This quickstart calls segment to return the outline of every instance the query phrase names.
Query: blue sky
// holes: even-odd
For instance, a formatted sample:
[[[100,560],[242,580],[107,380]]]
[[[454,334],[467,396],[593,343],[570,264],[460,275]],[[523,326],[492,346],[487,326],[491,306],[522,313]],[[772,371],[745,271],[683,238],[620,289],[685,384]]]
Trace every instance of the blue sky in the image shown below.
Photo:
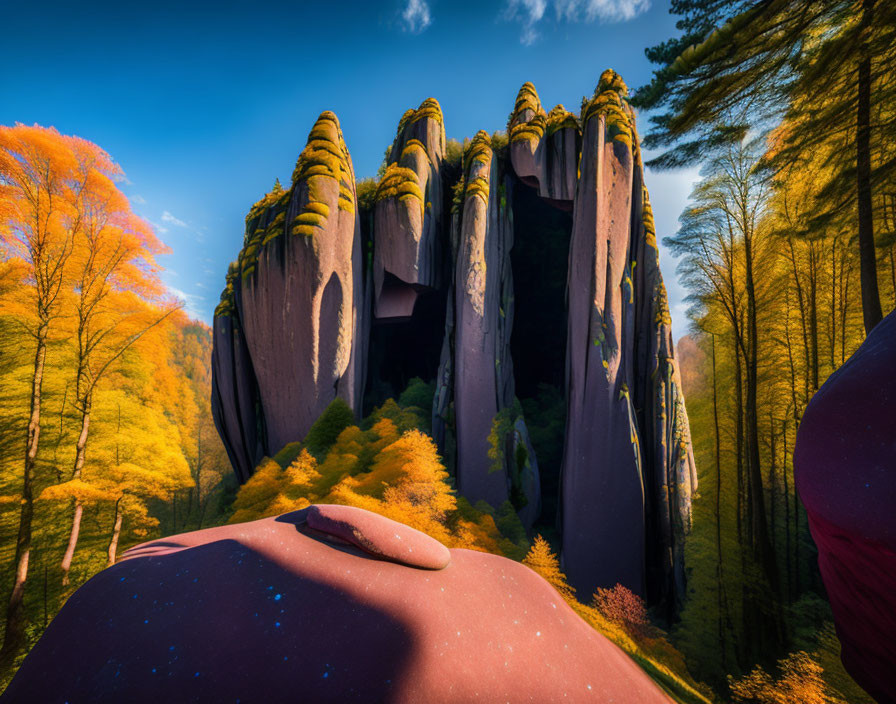
[[[607,66],[616,69],[633,88],[649,80],[651,68],[642,50],[675,33],[667,2],[654,0],[386,0],[382,2],[172,2],[0,2],[4,20],[4,58],[0,67],[0,124],[39,123],[92,140],[107,150],[126,172],[124,188],[138,213],[154,224],[173,254],[163,257],[165,283],[186,301],[188,312],[210,323],[228,265],[240,250],[245,212],[278,178],[286,184],[316,116],[326,108],[337,112],[359,178],[374,175],[402,113],[432,95],[442,104],[448,137],[463,139],[481,129],[502,129],[521,83],[533,81],[547,109],[560,102],[575,111]],[[697,171],[647,174],[660,237],[674,233]],[[686,331],[682,293],[674,277],[674,260],[663,251],[662,267],[670,295],[676,339]]]

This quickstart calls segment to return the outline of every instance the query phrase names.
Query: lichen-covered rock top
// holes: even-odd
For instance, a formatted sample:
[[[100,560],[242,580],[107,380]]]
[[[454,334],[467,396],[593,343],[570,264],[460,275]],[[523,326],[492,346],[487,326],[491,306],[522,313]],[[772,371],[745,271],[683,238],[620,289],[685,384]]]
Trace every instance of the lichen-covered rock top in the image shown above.
[[[537,188],[540,196],[568,210],[574,197],[577,177],[580,137],[579,119],[561,105],[557,105],[547,114],[543,109],[534,86],[527,82],[521,88],[508,123],[508,135],[510,143],[510,159],[514,170],[521,180],[528,185]]]
[[[636,145],[633,136],[633,114],[625,98],[628,89],[615,71],[609,70],[604,72],[592,98],[583,101],[581,112],[581,118],[583,129],[592,118],[603,117],[611,140],[621,142],[631,149]]]
[[[390,163],[394,163],[400,160],[404,147],[413,139],[418,140],[427,152],[432,161],[445,157],[446,139],[443,114],[439,102],[431,97],[424,100],[416,110],[410,109],[405,112],[399,122],[389,159]]]
[[[465,177],[464,196],[465,200],[474,197],[481,199],[484,204],[488,206],[489,194],[489,185],[488,170],[490,166],[493,154],[491,147],[491,139],[485,131],[481,130],[473,138],[464,156]]]
[[[406,318],[412,315],[420,290],[438,288],[441,261],[440,242],[443,228],[441,163],[445,153],[446,141],[441,109],[436,99],[428,98],[415,110],[408,110],[400,120],[386,170],[375,192],[373,273],[374,277],[374,310],[378,318]]]
[[[546,581],[523,565],[498,556],[466,550],[451,550],[451,564],[440,570],[423,570],[374,558],[355,547],[336,545],[307,532],[302,511],[250,523],[226,526],[170,537],[129,550],[124,560],[97,575],[71,596],[27,658],[0,700],[4,702],[154,702],[165,701],[320,702],[500,702],[509,701],[668,704],[670,700],[626,654],[584,622]],[[72,641],[91,643],[71,658]]]
[[[352,164],[336,114],[325,110],[319,117],[309,134],[306,146],[300,154],[294,170],[292,187],[288,190],[276,187],[253,206],[247,215],[244,245],[238,260],[241,274],[245,278],[255,273],[260,249],[281,235],[302,236],[312,238],[324,231],[334,205],[326,195],[334,183],[338,193],[335,208],[351,215],[355,212],[354,175]],[[287,223],[287,211],[295,200],[299,189],[304,193],[303,202],[297,204],[297,211],[291,221]]]

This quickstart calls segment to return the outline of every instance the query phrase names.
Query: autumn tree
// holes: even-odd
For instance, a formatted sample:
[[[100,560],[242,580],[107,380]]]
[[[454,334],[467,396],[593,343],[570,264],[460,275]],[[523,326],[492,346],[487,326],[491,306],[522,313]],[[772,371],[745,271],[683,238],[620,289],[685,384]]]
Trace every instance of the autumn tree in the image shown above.
[[[560,569],[559,561],[546,540],[539,534],[535,538],[529,551],[523,561],[525,565],[539,574],[555,588],[565,599],[569,600],[575,598],[575,589],[568,584],[565,574]]]
[[[132,212],[128,200],[115,183],[122,171],[105,153],[84,140],[74,140],[73,147],[82,162],[89,165],[90,177],[85,187],[77,193],[76,207],[81,216],[81,227],[75,238],[72,262],[75,279],[75,318],[77,347],[73,404],[80,420],[71,479],[81,479],[87,452],[92,404],[96,388],[112,366],[148,330],[162,322],[180,304],[164,303],[160,309],[153,305],[164,294],[154,257],[165,251],[148,224]],[[76,497],[68,545],[61,564],[64,585],[68,584],[71,563],[77,544],[83,510],[83,503]]]
[[[779,679],[775,681],[763,668],[758,667],[740,679],[731,678],[731,692],[733,701],[738,704],[790,704],[797,701],[803,704],[845,704],[839,698],[829,695],[822,675],[823,671],[817,662],[806,652],[801,651],[791,654],[778,663]]]
[[[79,197],[88,187],[94,175],[94,157],[103,158],[99,149],[94,150],[52,129],[18,124],[13,127],[0,126],[0,245],[5,259],[15,258],[21,262],[25,279],[29,284],[14,303],[21,313],[18,320],[34,346],[28,423],[24,455],[21,507],[16,545],[14,583],[8,604],[3,644],[0,654],[0,664],[8,663],[23,642],[25,627],[23,601],[32,543],[34,469],[40,441],[43,384],[49,338],[60,315],[61,306],[71,275],[69,264],[82,226],[84,214],[79,208]]]

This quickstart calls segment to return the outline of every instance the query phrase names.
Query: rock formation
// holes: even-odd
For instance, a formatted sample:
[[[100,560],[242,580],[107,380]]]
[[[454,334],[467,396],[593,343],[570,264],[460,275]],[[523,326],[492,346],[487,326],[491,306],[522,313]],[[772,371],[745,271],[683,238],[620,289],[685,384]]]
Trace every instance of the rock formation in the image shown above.
[[[671,609],[684,592],[683,535],[690,521],[690,497],[697,482],[680,384],[675,364],[666,294],[658,264],[658,250],[631,109],[624,100],[625,85],[614,71],[603,75],[592,99],[582,105],[583,143],[574,207],[568,286],[567,394],[568,408],[561,492],[563,557],[570,583],[587,593],[618,581],[655,603],[663,602]]]
[[[528,528],[556,524],[561,530],[563,563],[573,585],[583,594],[621,582],[673,617],[684,591],[683,536],[689,525],[691,496],[696,480],[652,216],[644,183],[640,151],[624,82],[609,70],[577,116],[559,105],[546,114],[532,83],[521,87],[505,133],[480,132],[463,147],[447,142],[440,105],[431,97],[402,117],[381,178],[359,228],[350,159],[334,115],[324,113],[313,130],[290,190],[269,193],[249,214],[244,249],[230,273],[215,322],[214,415],[240,480],[244,480],[263,454],[275,454],[285,443],[302,439],[324,406],[338,394],[360,415],[390,395],[397,397],[413,375],[435,383],[431,429],[461,495],[497,507],[509,500]]]
[[[363,388],[364,341],[362,323],[364,314],[361,243],[352,164],[335,114],[325,111],[318,119],[297,162],[290,190],[276,189],[252,207],[247,218],[244,245],[216,312],[213,360],[213,408],[220,428],[235,425],[229,413],[236,409],[241,428],[263,417],[263,432],[233,440],[225,429],[226,447],[239,449],[244,454],[259,446],[266,452],[274,452],[303,434],[337,395],[358,408]],[[243,387],[257,390],[253,405],[239,390]],[[244,457],[231,454],[235,466],[243,473]],[[240,414],[245,405],[248,415]]]
[[[891,644],[896,630],[896,521],[893,508],[896,503],[896,376],[896,312],[892,312],[873,329],[856,353],[826,380],[807,407],[800,424],[794,454],[794,473],[796,486],[807,513],[810,530],[818,551],[818,564],[832,608],[844,666],[853,678],[879,702],[896,702],[896,658]]]
[[[438,288],[441,259],[441,241],[443,197],[440,170],[446,143],[442,113],[437,101],[430,97],[416,110],[407,111],[400,122],[396,138],[390,150],[389,164],[376,192],[373,269],[375,291],[374,307],[377,318],[408,317],[413,313],[419,288]]]
[[[449,550],[430,537],[370,512],[346,507],[313,506],[302,511],[250,523],[213,528],[148,543],[128,551],[122,561],[98,574],[71,596],[28,655],[0,701],[143,702],[175,701],[246,702],[460,702],[547,701],[669,703],[657,685],[620,649],[584,622],[546,581],[522,564],[490,554],[460,549]],[[71,658],[72,640],[91,644]]]

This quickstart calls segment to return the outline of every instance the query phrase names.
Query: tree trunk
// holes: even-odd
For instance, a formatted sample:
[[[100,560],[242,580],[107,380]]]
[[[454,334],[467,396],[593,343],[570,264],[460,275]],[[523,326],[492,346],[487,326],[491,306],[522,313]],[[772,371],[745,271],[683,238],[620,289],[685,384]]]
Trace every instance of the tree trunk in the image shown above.
[[[744,240],[746,265],[747,314],[748,322],[748,347],[749,357],[746,361],[746,389],[745,428],[747,432],[747,442],[749,486],[751,496],[753,545],[756,556],[774,593],[779,593],[779,577],[773,547],[770,541],[762,483],[758,426],[758,406],[757,397],[758,375],[758,342],[757,305],[753,267],[752,236],[746,235]]]
[[[858,220],[858,235],[860,259],[860,275],[864,325],[867,335],[882,320],[882,314],[877,277],[877,266],[874,233],[871,175],[871,110],[872,64],[867,45],[867,38],[863,38],[862,56],[858,67],[856,140]],[[872,25],[875,0],[863,0],[862,26],[866,34]]]
[[[718,586],[717,597],[718,619],[717,623],[719,644],[723,671],[727,666],[726,641],[724,635],[724,617],[725,613],[723,591],[724,587],[723,558],[721,535],[721,519],[720,502],[722,484],[721,479],[720,448],[720,433],[717,400],[715,336],[712,336],[712,359],[713,407],[716,483],[715,510],[717,560],[717,580]]]
[[[69,574],[80,531],[81,520],[83,513],[83,505],[80,500],[76,500],[75,508],[73,516],[72,526],[67,547],[61,565],[63,575],[62,582],[63,586],[69,586]]]
[[[76,454],[72,479],[80,480],[85,460],[90,421],[90,412],[92,400],[88,395],[82,403],[81,429],[76,444]],[[69,585],[69,573],[71,565],[78,543],[83,507],[81,500],[76,500],[68,544],[61,565],[63,575],[62,582],[63,586]]]
[[[813,396],[819,387],[819,355],[818,332],[818,303],[817,299],[818,265],[814,242],[809,243],[810,262],[809,271],[809,312],[810,318],[809,322],[811,349],[811,374],[812,384],[811,389]]]
[[[23,607],[24,594],[32,543],[33,501],[34,470],[39,443],[42,384],[47,350],[47,322],[43,321],[38,330],[37,345],[33,367],[29,425],[27,430],[20,516],[14,562],[15,566],[15,578],[7,609],[5,630],[2,648],[0,648],[0,666],[8,666],[24,643],[26,620]]]
[[[81,418],[81,429],[76,444],[76,453],[72,477],[74,479],[80,479],[86,456],[86,448],[88,437],[90,422],[90,416],[91,400],[88,399],[83,402]]]
[[[121,502],[121,497],[115,502],[115,517],[111,536],[107,551],[107,566],[111,566],[115,563],[123,518],[120,506]]]
[[[786,413],[782,423],[783,457],[783,464],[782,471],[784,495],[785,523],[785,542],[787,585],[787,599],[792,602],[794,600],[792,571],[792,555],[791,532],[790,509],[788,470],[787,420]]]

